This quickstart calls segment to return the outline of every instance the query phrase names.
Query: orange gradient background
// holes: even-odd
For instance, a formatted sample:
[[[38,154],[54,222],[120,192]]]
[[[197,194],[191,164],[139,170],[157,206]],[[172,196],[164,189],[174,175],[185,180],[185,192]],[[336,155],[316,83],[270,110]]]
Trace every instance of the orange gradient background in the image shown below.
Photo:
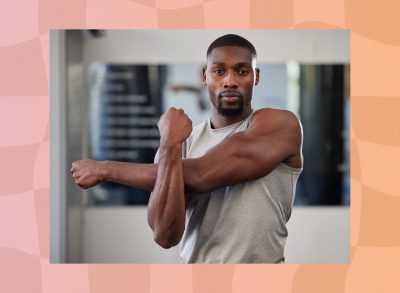
[[[165,292],[169,293],[286,292],[305,293],[354,292],[400,292],[400,173],[398,169],[400,165],[400,2],[396,0],[379,1],[375,0],[244,0],[235,2],[231,0],[88,0],[84,1],[36,0],[3,0],[0,5],[0,293],[36,292],[53,293]],[[156,265],[123,265],[49,264],[49,30],[69,28],[184,29],[351,29],[351,263],[340,265]]]

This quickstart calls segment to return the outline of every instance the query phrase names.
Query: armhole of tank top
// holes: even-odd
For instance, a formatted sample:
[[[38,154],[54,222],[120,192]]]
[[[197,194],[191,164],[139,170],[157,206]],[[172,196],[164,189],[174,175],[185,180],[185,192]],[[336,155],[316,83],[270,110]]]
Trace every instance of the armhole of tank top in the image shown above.
[[[253,115],[256,111],[253,110],[251,114],[249,116],[246,122],[246,130],[249,128],[251,120],[253,119]]]
[[[283,162],[280,163],[280,164],[283,168],[287,169],[292,172],[298,174],[300,174],[302,172],[303,168],[299,168],[293,167]]]
[[[185,140],[182,144],[182,157],[184,160],[187,156],[187,150],[188,152],[187,147],[187,140]]]

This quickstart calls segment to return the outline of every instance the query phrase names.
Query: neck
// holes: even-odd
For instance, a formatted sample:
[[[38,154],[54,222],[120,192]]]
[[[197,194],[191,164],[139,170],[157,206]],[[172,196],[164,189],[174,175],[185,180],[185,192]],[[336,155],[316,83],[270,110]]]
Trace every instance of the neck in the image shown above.
[[[240,115],[232,117],[227,117],[223,116],[219,113],[218,113],[217,109],[213,108],[212,108],[210,121],[211,121],[212,128],[216,129],[228,126],[234,124],[243,120],[247,118],[252,112],[253,111],[251,107],[247,109]]]

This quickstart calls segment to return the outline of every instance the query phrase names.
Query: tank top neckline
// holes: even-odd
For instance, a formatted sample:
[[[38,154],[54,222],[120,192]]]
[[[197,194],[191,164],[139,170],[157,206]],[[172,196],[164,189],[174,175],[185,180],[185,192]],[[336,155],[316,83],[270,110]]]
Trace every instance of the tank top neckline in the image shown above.
[[[217,134],[218,133],[223,133],[231,131],[235,129],[243,123],[249,120],[252,116],[254,112],[254,110],[253,110],[248,117],[247,117],[240,121],[230,125],[225,126],[225,127],[218,128],[216,129],[211,127],[211,118],[210,116],[207,120],[207,129],[209,132]]]

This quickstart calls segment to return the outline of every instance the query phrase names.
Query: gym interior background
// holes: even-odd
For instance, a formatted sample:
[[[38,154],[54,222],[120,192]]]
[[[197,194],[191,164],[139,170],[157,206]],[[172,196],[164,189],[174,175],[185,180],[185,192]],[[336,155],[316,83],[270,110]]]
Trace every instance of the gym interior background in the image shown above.
[[[59,30],[51,32],[51,245],[51,263],[179,263],[178,246],[165,251],[153,242],[151,231],[147,224],[146,207],[149,194],[140,190],[113,183],[104,183],[88,190],[81,190],[74,183],[69,172],[71,162],[84,158],[152,163],[158,145],[159,133],[156,125],[160,115],[171,106],[183,108],[196,125],[208,118],[210,106],[206,89],[201,82],[201,69],[205,62],[207,46],[218,36],[228,33],[236,33],[249,39],[258,51],[258,66],[261,70],[260,81],[254,92],[253,108],[271,107],[290,110],[297,114],[303,124],[304,136],[303,150],[305,165],[297,187],[295,206],[288,224],[289,234],[285,252],[286,263],[345,263],[349,261],[350,231],[349,133],[350,125],[349,63],[350,57],[349,30],[312,30],[196,31],[174,31]]]

